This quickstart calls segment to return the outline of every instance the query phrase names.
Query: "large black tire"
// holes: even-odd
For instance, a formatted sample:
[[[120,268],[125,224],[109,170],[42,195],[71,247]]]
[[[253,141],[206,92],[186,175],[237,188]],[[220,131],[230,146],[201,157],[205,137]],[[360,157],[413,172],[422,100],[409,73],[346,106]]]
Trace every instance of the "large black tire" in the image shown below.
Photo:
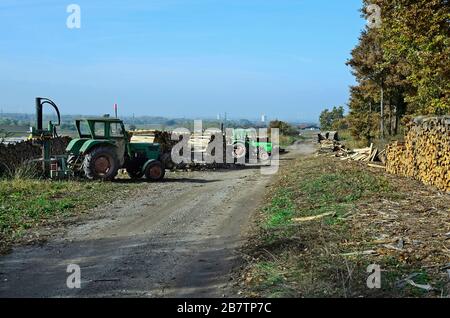
[[[161,155],[160,160],[165,168],[170,170],[174,168],[175,166],[171,158],[171,153],[165,153]]]
[[[233,146],[233,152],[232,154],[233,158],[238,159],[239,159],[246,156],[247,154],[247,149],[245,143],[241,142],[235,142]]]
[[[70,165],[71,165],[75,164],[77,157],[78,156],[73,155],[69,155],[67,160],[67,164]]]
[[[82,169],[81,171],[82,163],[80,159],[79,161],[79,157],[74,155],[69,155],[69,156],[67,160],[67,167],[72,171],[74,176],[77,177],[81,177],[82,175]]]
[[[83,166],[84,171],[87,178],[93,180],[98,180],[111,181],[117,176],[119,168],[119,161],[115,152],[114,148],[106,146],[100,146],[95,148],[85,155]]]
[[[154,161],[150,163],[149,163],[145,170],[145,175],[148,181],[155,182],[160,181],[164,178],[165,174],[165,168],[163,164],[159,161]]]

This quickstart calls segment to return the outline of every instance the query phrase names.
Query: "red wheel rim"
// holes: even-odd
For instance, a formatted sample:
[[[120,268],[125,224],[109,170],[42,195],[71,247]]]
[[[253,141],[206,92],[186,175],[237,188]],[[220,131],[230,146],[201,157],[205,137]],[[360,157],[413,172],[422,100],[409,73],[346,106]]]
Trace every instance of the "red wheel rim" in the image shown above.
[[[111,164],[109,159],[105,156],[100,156],[95,160],[94,165],[95,172],[99,175],[104,175],[108,173],[111,168]]]
[[[233,154],[235,158],[240,158],[245,155],[246,150],[245,147],[246,146],[240,145],[236,145],[234,149]]]
[[[264,161],[268,160],[269,158],[269,154],[267,152],[264,152],[260,153],[260,159]]]
[[[154,166],[149,169],[149,174],[152,179],[156,179],[160,178],[160,177],[162,173],[162,168],[158,166]]]

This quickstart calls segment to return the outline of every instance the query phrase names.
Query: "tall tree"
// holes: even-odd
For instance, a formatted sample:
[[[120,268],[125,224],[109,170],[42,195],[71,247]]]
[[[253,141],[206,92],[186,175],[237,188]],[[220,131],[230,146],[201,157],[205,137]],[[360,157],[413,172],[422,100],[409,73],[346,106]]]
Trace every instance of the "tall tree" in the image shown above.
[[[390,63],[396,63],[403,60],[403,66],[401,70],[411,88],[405,91],[405,100],[410,108],[409,113],[418,114],[450,114],[450,24],[450,6],[448,0],[396,0],[394,1],[383,1],[385,9],[385,22],[382,29],[384,58]]]
[[[338,107],[334,107],[331,111],[327,109],[326,109],[321,113],[320,118],[320,123],[321,129],[326,130],[336,129],[338,127],[338,123],[344,118],[344,107],[340,106]]]
[[[354,126],[352,132],[357,137],[366,139],[373,135],[374,126],[373,121],[376,113],[382,123],[378,129],[380,134],[386,130],[391,134],[397,134],[400,120],[404,115],[429,114],[443,114],[450,113],[449,94],[450,77],[449,24],[449,0],[364,0],[362,13],[365,18],[370,17],[366,9],[369,4],[378,5],[381,11],[381,23],[378,28],[367,28],[362,31],[358,44],[352,52],[352,58],[346,63],[352,68],[352,72],[357,81],[357,85],[351,88],[349,122]]]

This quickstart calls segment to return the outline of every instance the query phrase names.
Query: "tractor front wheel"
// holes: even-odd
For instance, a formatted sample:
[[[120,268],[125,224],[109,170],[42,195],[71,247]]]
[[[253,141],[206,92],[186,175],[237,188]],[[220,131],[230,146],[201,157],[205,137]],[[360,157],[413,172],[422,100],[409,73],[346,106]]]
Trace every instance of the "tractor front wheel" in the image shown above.
[[[145,175],[148,180],[153,182],[157,181],[161,181],[164,177],[165,173],[165,168],[163,164],[159,161],[154,161],[150,163],[149,163],[145,170]]]
[[[107,147],[101,146],[94,149],[86,155],[83,163],[84,171],[87,178],[93,180],[102,180],[109,181],[114,179],[117,175],[119,168],[119,162],[115,150],[111,147]]]

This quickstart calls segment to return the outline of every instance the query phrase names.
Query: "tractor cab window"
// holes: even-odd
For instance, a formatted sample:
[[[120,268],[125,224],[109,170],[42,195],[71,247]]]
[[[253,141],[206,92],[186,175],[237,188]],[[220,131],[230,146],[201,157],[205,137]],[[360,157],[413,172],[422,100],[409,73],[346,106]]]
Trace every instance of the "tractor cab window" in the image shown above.
[[[96,137],[105,137],[105,123],[103,122],[96,122],[94,125],[95,138]]]
[[[79,125],[79,129],[80,137],[89,137],[91,136],[89,127],[88,123],[84,121],[80,121]]]
[[[111,137],[123,137],[124,135],[122,127],[123,126],[119,123],[111,123],[110,129],[110,133]]]

